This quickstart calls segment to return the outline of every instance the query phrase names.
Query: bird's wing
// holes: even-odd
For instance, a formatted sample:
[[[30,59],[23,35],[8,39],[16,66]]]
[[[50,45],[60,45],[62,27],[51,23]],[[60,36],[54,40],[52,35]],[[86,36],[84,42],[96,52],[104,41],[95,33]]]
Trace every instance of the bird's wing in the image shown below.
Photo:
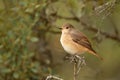
[[[95,53],[96,53],[93,49],[90,42],[89,41],[85,35],[78,31],[74,31],[76,32],[71,32],[71,37],[73,41],[80,45],[81,45],[86,48]]]

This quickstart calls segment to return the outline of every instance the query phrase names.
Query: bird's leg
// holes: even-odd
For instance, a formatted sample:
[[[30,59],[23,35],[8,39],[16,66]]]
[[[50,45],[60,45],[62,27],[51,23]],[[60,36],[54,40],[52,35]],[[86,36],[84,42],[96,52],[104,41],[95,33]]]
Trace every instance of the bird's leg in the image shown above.
[[[76,55],[72,55],[69,54],[65,55],[64,60],[68,60],[72,63],[77,63]]]
[[[76,63],[85,62],[84,57],[79,57],[81,56],[74,54],[75,55],[66,54],[68,55],[64,55],[66,56],[62,59],[66,60],[70,60],[71,63]]]
[[[71,62],[76,63],[76,65],[78,61],[78,57],[77,56],[79,55],[74,54],[76,55],[72,55],[71,58]]]
[[[64,60],[70,60],[71,63],[75,63],[79,65],[77,66],[82,65],[86,65],[85,62],[84,56],[80,56],[75,54],[73,55],[67,54],[64,58]]]

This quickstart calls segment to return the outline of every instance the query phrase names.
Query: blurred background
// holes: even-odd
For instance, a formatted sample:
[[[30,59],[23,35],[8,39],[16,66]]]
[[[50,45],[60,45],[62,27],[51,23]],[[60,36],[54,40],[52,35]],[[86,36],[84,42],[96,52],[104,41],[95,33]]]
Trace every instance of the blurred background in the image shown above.
[[[92,44],[94,49],[98,52],[98,54],[102,56],[104,60],[102,62],[94,56],[86,53],[84,55],[87,65],[82,68],[78,76],[79,80],[120,80],[120,21],[120,0],[0,0],[0,80],[45,80],[46,77],[51,74],[59,77],[65,80],[73,80],[73,65],[68,61],[64,61],[63,59],[66,54],[62,47],[60,43],[60,37],[61,31],[55,27],[61,27],[65,23],[69,23],[75,26],[79,30],[85,34],[86,34]]]

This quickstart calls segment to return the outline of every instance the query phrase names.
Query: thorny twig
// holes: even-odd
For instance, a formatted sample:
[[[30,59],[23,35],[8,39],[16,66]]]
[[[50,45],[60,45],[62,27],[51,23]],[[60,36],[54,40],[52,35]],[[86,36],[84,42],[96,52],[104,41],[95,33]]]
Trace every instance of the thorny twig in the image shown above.
[[[102,5],[94,8],[94,9],[97,15],[98,13],[98,15],[104,12],[106,12],[105,16],[106,15],[109,15],[106,13],[110,12],[110,11],[114,6],[116,2],[116,0],[113,0],[109,1]]]
[[[114,27],[115,31],[115,33],[116,33],[114,36],[114,33],[111,33],[101,30],[98,30],[98,28],[92,25],[90,25],[86,22],[82,20],[82,19],[78,17],[71,11],[70,11],[73,15],[73,17],[67,17],[56,14],[53,15],[53,17],[61,19],[72,20],[73,20],[81,24],[82,26],[83,24],[83,27],[90,31],[95,32],[93,33],[97,33],[99,31],[99,33],[107,38],[114,40],[118,42],[120,42],[120,37],[118,36],[120,35],[116,35],[117,33],[118,34],[118,31],[119,30],[117,30],[115,25],[111,25]],[[109,1],[111,2],[106,3],[103,5],[100,6],[102,7],[98,7],[94,10],[98,10],[104,8],[104,6],[106,6],[105,9],[109,10],[113,8],[115,5],[117,1],[118,0],[112,0],[114,1]],[[52,34],[52,32],[55,33],[59,33],[61,32],[51,31]],[[101,11],[99,12],[104,12],[102,11]],[[108,10],[108,12],[109,12],[109,11]],[[107,13],[107,15],[108,15],[108,14]]]
[[[54,80],[52,79],[57,80],[63,80],[63,79],[56,76],[50,75],[48,76],[47,76],[46,80]]]
[[[81,57],[77,55],[73,55],[69,57],[66,57],[66,59],[70,60],[70,62],[74,63],[74,79],[72,80],[77,80],[77,78],[78,74],[83,66],[86,65],[84,57]]]
[[[86,65],[84,58],[85,57],[81,57],[77,55],[75,55],[76,61],[75,63],[74,61],[74,80],[78,80],[77,79],[78,74],[83,66]]]

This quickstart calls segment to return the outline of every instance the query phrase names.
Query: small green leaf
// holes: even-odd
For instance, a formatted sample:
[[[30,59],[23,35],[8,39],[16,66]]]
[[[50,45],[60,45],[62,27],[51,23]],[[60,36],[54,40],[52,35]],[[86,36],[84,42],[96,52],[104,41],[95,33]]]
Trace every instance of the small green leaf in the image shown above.
[[[32,68],[31,70],[33,73],[37,73],[38,71],[36,68]]]
[[[16,79],[20,78],[19,77],[19,73],[18,72],[14,72],[16,73],[13,73],[13,77]]]
[[[32,37],[30,40],[33,42],[37,42],[39,39],[36,37]]]

